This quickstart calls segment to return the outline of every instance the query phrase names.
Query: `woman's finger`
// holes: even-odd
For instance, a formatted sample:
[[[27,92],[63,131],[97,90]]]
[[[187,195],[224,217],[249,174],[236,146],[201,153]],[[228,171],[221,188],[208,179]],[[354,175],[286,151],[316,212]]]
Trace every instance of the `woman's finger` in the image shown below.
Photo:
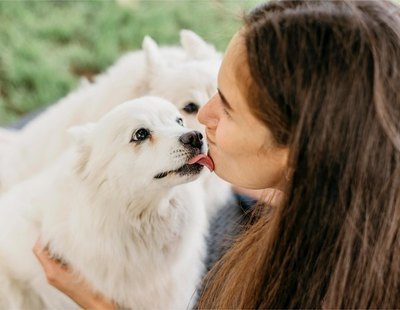
[[[67,265],[60,262],[51,258],[50,254],[46,248],[42,246],[42,245],[38,239],[33,248],[33,252],[38,259],[43,268],[48,282],[57,287],[61,285],[58,283],[60,278],[67,272],[71,272],[70,271]]]
[[[47,252],[40,242],[39,238],[34,245],[32,250],[35,255],[36,256],[43,267],[46,267],[48,262],[47,263],[48,253],[45,252]]]

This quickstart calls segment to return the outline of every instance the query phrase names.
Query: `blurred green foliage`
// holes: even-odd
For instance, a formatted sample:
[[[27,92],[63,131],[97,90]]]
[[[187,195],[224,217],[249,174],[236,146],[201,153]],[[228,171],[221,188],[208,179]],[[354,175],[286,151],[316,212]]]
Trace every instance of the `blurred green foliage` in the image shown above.
[[[0,1],[0,124],[5,124],[13,121],[26,113],[52,103],[65,95],[76,86],[81,76],[90,76],[102,72],[126,51],[140,48],[144,36],[149,35],[162,45],[179,45],[179,29],[192,29],[223,52],[232,35],[240,26],[242,13],[262,0],[148,0],[90,1],[30,1]]]

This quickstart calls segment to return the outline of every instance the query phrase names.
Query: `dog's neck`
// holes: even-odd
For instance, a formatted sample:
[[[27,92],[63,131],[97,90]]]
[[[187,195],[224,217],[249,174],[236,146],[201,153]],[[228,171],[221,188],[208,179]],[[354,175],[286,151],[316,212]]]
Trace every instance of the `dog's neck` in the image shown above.
[[[54,253],[59,254],[74,265],[78,251],[82,262],[85,262],[85,266],[94,259],[93,254],[85,250],[84,245],[73,236],[78,229],[85,239],[97,248],[96,253],[100,258],[109,255],[109,249],[101,246],[103,244],[112,244],[115,251],[119,253],[125,253],[129,247],[131,251],[148,252],[147,248],[163,250],[154,257],[152,251],[146,260],[159,259],[159,255],[164,255],[166,260],[171,259],[182,244],[181,240],[185,235],[188,225],[188,219],[195,217],[189,214],[194,211],[187,207],[188,203],[183,203],[185,195],[179,195],[178,191],[172,189],[161,194],[149,193],[137,191],[131,200],[126,199],[108,191],[99,191],[95,196],[82,195],[82,204],[73,206],[74,210],[70,213],[70,229],[68,235],[64,235],[64,241],[67,237],[75,250],[73,255],[67,254],[65,249],[55,249]],[[59,240],[52,239],[52,244],[59,245],[63,243]],[[127,257],[134,254],[126,253]]]
[[[68,185],[71,194],[64,197],[64,201],[60,202],[69,213],[62,218],[68,228],[58,235],[50,234],[45,237],[55,246],[55,253],[64,256],[67,250],[58,248],[58,245],[70,243],[69,248],[75,248],[75,253],[82,251],[89,262],[90,253],[86,253],[82,246],[75,235],[75,231],[80,231],[80,234],[93,244],[103,244],[107,243],[114,244],[114,248],[124,248],[126,244],[132,242],[140,245],[140,240],[145,240],[149,244],[153,243],[156,248],[163,248],[167,245],[175,243],[176,238],[181,235],[182,229],[187,226],[188,218],[193,216],[188,213],[197,212],[196,209],[188,208],[187,200],[191,198],[191,191],[187,190],[186,186],[177,186],[170,188],[160,188],[151,191],[148,187],[142,184],[132,191],[120,189],[104,177],[97,178],[84,178],[73,169],[65,169],[69,162],[62,161],[63,168],[68,171],[56,185],[64,187]],[[59,217],[57,208],[52,208],[55,217]],[[57,191],[65,189],[53,188]],[[66,256],[67,261],[72,259]]]
[[[117,222],[119,226],[121,223],[138,228],[137,223],[146,222],[146,218],[163,217],[169,216],[170,211],[179,212],[177,209],[177,199],[180,195],[176,187],[151,189],[139,186],[137,190],[122,190],[109,183],[106,178],[96,183],[89,178],[83,179],[78,176],[76,176],[82,196],[83,203],[83,207],[89,207],[91,214],[91,223],[93,223],[93,218],[98,217],[102,222],[102,230],[106,222],[109,223],[110,229],[114,229]],[[105,223],[104,219],[108,219]]]

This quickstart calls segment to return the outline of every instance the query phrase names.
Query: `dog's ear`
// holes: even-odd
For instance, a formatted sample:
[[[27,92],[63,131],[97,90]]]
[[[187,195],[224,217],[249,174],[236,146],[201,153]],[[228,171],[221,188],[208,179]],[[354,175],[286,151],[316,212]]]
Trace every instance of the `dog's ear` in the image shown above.
[[[194,59],[201,60],[212,58],[216,56],[216,51],[214,47],[206,42],[198,35],[192,31],[188,30],[180,30],[180,38],[181,44],[184,49],[190,57]]]
[[[165,65],[163,58],[159,50],[159,48],[157,44],[151,37],[147,36],[146,35],[143,41],[142,46],[145,54],[146,62],[149,72],[152,73],[158,71],[159,69]]]
[[[76,171],[79,173],[83,172],[86,166],[90,156],[91,151],[90,138],[93,128],[95,127],[95,123],[89,123],[79,126],[75,126],[68,129],[67,131],[72,137],[74,141],[78,154],[78,159],[76,163]]]

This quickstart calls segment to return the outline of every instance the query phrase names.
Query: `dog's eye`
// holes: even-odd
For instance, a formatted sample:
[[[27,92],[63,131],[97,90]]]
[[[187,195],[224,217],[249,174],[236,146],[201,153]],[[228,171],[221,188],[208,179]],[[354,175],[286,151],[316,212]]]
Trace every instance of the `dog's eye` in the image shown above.
[[[145,140],[150,136],[150,132],[149,130],[144,128],[139,128],[141,129],[136,130],[133,134],[130,142],[139,142]]]
[[[194,114],[198,112],[199,108],[199,105],[195,103],[191,102],[189,102],[183,109],[186,113],[190,114]]]
[[[179,125],[184,126],[183,119],[179,117],[179,118],[176,119],[176,121]]]

